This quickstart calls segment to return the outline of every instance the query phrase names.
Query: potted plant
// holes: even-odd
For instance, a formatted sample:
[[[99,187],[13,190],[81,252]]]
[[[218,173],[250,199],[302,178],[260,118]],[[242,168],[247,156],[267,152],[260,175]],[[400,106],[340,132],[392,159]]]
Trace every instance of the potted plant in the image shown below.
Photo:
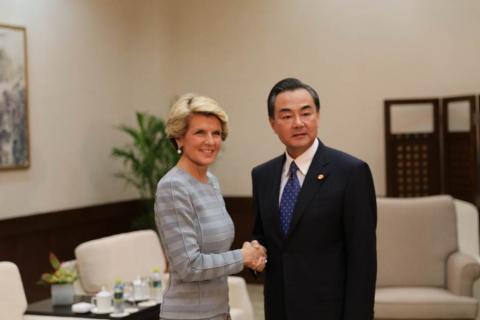
[[[39,284],[51,285],[51,289],[52,305],[68,305],[73,303],[74,299],[74,294],[73,283],[78,279],[78,275],[75,269],[72,268],[62,267],[60,261],[51,251],[49,254],[49,260],[51,265],[53,269],[53,273],[43,273],[40,279]]]
[[[156,187],[159,180],[175,165],[179,158],[178,154],[166,135],[165,130],[165,122],[160,118],[146,113],[138,112],[136,114],[137,128],[121,125],[117,128],[128,135],[132,141],[131,143],[122,148],[114,147],[112,151],[112,156],[123,160],[125,170],[116,174],[117,177],[134,186],[139,192],[144,206],[144,210],[133,223],[135,228],[145,228],[156,229],[154,220],[153,201],[155,197]]]

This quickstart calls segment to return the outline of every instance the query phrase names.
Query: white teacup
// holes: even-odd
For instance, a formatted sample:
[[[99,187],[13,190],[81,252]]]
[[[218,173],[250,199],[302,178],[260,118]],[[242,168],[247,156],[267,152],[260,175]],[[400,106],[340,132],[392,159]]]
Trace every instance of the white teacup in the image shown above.
[[[102,287],[102,290],[99,292],[93,297],[92,296],[91,303],[95,306],[97,311],[100,312],[107,312],[112,309],[113,305],[113,303],[112,294],[105,289],[105,287]]]

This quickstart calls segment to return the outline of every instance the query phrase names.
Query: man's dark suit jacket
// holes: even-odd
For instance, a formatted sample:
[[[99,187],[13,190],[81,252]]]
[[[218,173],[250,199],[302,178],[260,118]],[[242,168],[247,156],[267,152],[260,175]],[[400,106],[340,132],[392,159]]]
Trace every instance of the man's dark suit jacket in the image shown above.
[[[267,320],[373,320],[373,311],[376,275],[376,198],[370,169],[366,163],[352,156],[325,146],[320,142],[301,189],[294,211],[288,235],[282,236],[279,214],[279,194],[282,169],[285,161],[285,154],[252,169],[253,193],[256,218],[253,235],[267,250],[268,259],[264,291],[265,299],[265,315]]]

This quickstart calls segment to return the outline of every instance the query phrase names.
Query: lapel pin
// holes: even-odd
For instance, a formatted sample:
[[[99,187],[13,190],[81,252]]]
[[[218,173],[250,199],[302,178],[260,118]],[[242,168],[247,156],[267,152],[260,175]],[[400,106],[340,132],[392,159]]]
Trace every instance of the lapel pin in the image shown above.
[[[325,175],[323,174],[319,174],[317,177],[318,180],[323,180],[325,177]]]

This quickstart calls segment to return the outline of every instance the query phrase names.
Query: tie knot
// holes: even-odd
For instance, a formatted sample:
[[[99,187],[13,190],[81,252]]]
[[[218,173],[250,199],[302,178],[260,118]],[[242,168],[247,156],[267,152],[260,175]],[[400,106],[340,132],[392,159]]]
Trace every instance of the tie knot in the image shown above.
[[[291,176],[295,175],[298,169],[298,167],[294,161],[292,161],[289,169],[289,176]]]

